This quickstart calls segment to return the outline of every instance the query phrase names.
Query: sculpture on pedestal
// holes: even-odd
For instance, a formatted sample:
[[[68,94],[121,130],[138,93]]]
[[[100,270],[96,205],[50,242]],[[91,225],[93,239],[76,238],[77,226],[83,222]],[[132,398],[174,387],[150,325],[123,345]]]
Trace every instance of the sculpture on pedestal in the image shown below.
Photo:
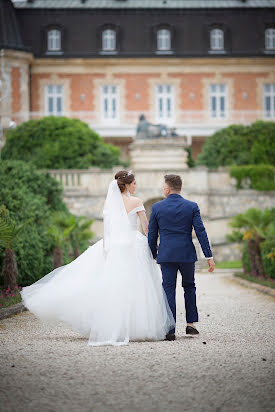
[[[136,138],[139,139],[162,138],[160,137],[172,137],[177,136],[177,134],[174,128],[169,129],[166,125],[162,124],[154,124],[149,122],[146,118],[144,114],[140,114],[139,120],[136,131]]]

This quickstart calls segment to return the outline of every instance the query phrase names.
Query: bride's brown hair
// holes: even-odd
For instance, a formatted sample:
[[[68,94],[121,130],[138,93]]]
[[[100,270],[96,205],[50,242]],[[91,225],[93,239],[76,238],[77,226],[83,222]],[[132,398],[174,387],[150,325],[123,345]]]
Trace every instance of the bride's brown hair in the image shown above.
[[[130,175],[129,172],[125,170],[123,170],[116,173],[115,178],[118,182],[118,184],[119,188],[122,193],[126,190],[126,184],[131,184],[135,179],[135,177],[133,173],[131,171]]]

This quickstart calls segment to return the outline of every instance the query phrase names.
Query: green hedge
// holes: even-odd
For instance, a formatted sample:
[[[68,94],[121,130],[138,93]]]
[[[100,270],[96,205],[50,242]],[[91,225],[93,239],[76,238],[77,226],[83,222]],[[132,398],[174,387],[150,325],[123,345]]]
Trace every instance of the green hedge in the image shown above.
[[[275,240],[271,241],[267,240],[268,241],[264,241],[261,245],[261,253],[265,272],[267,276],[272,278],[275,279],[275,257],[271,258],[268,258],[267,255],[274,251],[275,247]]]
[[[234,166],[230,168],[230,175],[235,178],[237,182],[236,187],[239,189],[244,188],[249,188],[257,190],[275,190],[275,167],[268,165],[264,164],[260,165]]]
[[[0,205],[4,204],[10,212],[10,216],[19,224],[30,218],[34,219],[18,236],[17,240],[14,244],[14,249],[16,256],[19,272],[18,284],[27,285],[37,280],[52,270],[52,253],[54,245],[48,233],[48,225],[51,214],[56,211],[68,211],[62,199],[62,188],[60,184],[48,174],[43,174],[39,173],[34,166],[21,161],[0,161]],[[0,248],[0,273],[1,272],[3,253],[3,248]],[[0,274],[0,283],[3,281]]]
[[[237,125],[232,125],[226,128],[219,130],[207,139],[202,151],[198,158],[197,164],[206,166],[212,169],[215,169],[221,166],[263,164],[275,165],[275,122],[270,122],[258,121],[249,126]]]
[[[99,135],[89,128],[87,124],[77,119],[70,119],[63,117],[48,116],[38,120],[30,120],[16,127],[15,129],[8,131],[6,138],[6,143],[2,150],[2,159],[9,160],[23,160],[27,162],[32,162],[38,169],[69,169],[73,168],[84,169],[94,166],[105,168],[109,168],[115,165],[121,164],[120,157],[120,152],[118,148],[109,144],[105,144],[103,140]]]

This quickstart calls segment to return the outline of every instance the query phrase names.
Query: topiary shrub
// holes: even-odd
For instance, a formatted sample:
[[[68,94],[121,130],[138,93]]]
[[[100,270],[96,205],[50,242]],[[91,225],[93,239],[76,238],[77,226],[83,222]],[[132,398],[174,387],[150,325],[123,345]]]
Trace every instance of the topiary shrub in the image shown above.
[[[34,282],[52,270],[52,253],[54,245],[48,233],[48,225],[51,214],[56,211],[68,211],[62,199],[62,187],[56,180],[46,173],[39,173],[33,165],[20,161],[0,161],[0,204],[4,205],[9,210],[10,216],[16,223],[20,224],[30,218],[34,219],[19,234],[14,248],[19,274],[17,279],[18,283],[24,286]],[[0,248],[0,271],[1,273],[3,254],[4,248]],[[4,280],[0,278],[0,284]]]
[[[234,166],[230,168],[230,175],[235,178],[237,182],[235,186],[239,189],[244,188],[249,188],[257,190],[275,190],[275,167],[268,165],[264,164],[260,165]]]
[[[23,160],[27,162],[32,162],[38,169],[85,169],[94,166],[105,168],[109,168],[120,163],[120,152],[118,148],[110,144],[105,144],[103,140],[99,135],[89,128],[87,124],[77,119],[50,116],[37,120],[31,120],[24,123],[11,130],[7,133],[5,145],[2,150],[2,159]]]

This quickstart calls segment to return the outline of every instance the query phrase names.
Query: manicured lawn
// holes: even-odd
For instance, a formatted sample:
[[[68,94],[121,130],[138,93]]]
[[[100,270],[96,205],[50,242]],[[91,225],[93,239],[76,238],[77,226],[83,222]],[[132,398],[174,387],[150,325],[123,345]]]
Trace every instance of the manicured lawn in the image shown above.
[[[236,273],[235,276],[243,279],[249,281],[265,286],[275,289],[275,280],[271,279],[257,278],[251,275],[240,273]]]
[[[21,301],[21,297],[20,292],[21,288],[19,286],[15,286],[17,287],[13,290],[9,289],[11,288],[5,289],[0,287],[0,309],[3,308],[10,306],[14,304],[22,302]]]
[[[237,260],[233,261],[227,261],[217,262],[216,264],[216,268],[219,269],[240,269],[242,268],[242,264],[240,260]]]

